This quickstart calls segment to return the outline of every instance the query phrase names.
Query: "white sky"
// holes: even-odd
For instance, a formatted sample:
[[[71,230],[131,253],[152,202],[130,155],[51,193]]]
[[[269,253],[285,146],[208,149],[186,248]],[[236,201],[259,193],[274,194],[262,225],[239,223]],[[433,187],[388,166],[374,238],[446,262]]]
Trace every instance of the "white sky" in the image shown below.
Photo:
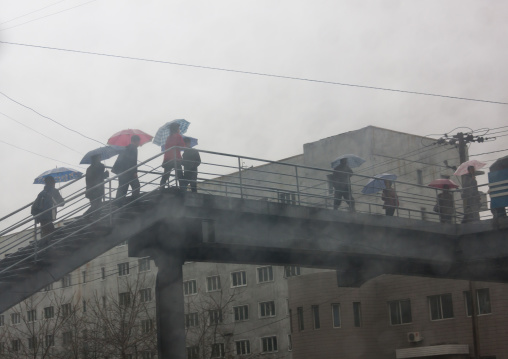
[[[0,41],[46,46],[280,75],[507,102],[508,25],[508,3],[500,1],[434,0],[414,1],[319,1],[286,0],[272,1],[238,1],[0,0]],[[474,129],[507,126],[508,105],[474,102],[266,77],[24,47],[0,43],[0,91],[45,115],[104,143],[113,133],[126,128],[137,128],[154,135],[159,126],[174,118],[184,118],[192,123],[187,134],[199,139],[199,148],[275,160],[301,153],[304,143],[371,125],[422,135],[442,134],[462,125]],[[78,165],[83,154],[100,145],[60,127],[0,95],[0,112],[75,149],[77,153],[55,143],[0,114],[1,140],[62,162],[46,159],[0,143],[3,192],[0,211],[1,216],[33,200],[43,186],[31,184],[37,175],[56,166]],[[500,137],[495,142],[471,145],[470,154],[506,149],[507,137]],[[155,155],[159,149],[150,143],[140,149],[140,160]],[[474,158],[486,160],[508,155],[508,151]],[[47,6],[44,10],[8,21]]]

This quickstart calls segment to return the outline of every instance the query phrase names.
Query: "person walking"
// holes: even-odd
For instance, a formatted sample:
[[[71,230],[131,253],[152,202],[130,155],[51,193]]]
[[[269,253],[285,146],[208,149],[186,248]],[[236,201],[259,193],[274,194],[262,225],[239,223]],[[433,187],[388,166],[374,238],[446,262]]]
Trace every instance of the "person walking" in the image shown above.
[[[190,185],[191,191],[195,193],[197,192],[197,185],[198,167],[201,163],[200,155],[198,150],[191,148],[191,139],[187,137],[183,139],[187,147],[182,156],[182,163],[184,170],[183,179],[181,182],[181,189],[186,190],[188,185]]]
[[[86,180],[86,192],[85,197],[90,200],[90,207],[85,214],[85,215],[89,213],[92,218],[96,212],[100,207],[102,203],[105,192],[104,185],[104,179],[109,176],[109,172],[105,170],[105,165],[101,163],[100,155],[95,155],[91,157],[91,165],[87,168],[85,180]]]
[[[41,239],[51,234],[55,229],[53,222],[56,220],[57,211],[55,206],[64,206],[64,201],[58,189],[55,188],[55,180],[51,175],[44,178],[45,185],[43,190],[38,195],[31,208],[31,213],[34,217],[35,221],[40,224],[41,230]]]
[[[170,124],[169,128],[170,134],[167,138],[164,146],[165,152],[162,166],[164,170],[164,174],[162,175],[160,183],[160,187],[162,188],[168,180],[170,176],[171,171],[175,169],[176,176],[179,181],[183,179],[182,164],[181,165],[182,159],[181,152],[179,148],[171,148],[176,146],[183,147],[187,147],[180,133],[180,124],[176,122]],[[168,151],[166,150],[171,149]]]
[[[352,198],[351,183],[350,178],[353,174],[353,172],[347,163],[347,158],[343,158],[335,169],[331,177],[332,185],[334,189],[334,210],[337,210],[339,207],[343,198],[348,204],[350,211],[355,211],[355,204],[353,196]]]
[[[475,175],[475,167],[470,165],[467,169],[468,173],[463,176],[463,186],[462,197],[464,201],[464,214],[463,218],[462,223],[466,223],[480,220],[479,213],[481,202],[480,196]]]
[[[439,214],[441,223],[452,223],[452,219],[455,212],[455,208],[453,194],[449,191],[449,185],[443,185],[443,189],[442,193],[438,194],[437,199],[437,204],[436,209]]]
[[[118,180],[119,182],[116,196],[117,202],[120,205],[124,204],[126,195],[130,186],[132,190],[132,198],[134,199],[138,197],[140,193],[140,183],[137,174],[137,168],[130,169],[137,166],[138,148],[140,144],[140,137],[134,134],[131,138],[131,142],[119,156],[113,166],[112,172],[119,175]]]
[[[392,186],[392,181],[388,180],[383,181],[385,185],[385,189],[383,189],[382,194],[382,199],[384,203],[383,208],[385,211],[386,216],[393,216],[396,208],[399,206],[399,202],[397,194],[395,190]]]

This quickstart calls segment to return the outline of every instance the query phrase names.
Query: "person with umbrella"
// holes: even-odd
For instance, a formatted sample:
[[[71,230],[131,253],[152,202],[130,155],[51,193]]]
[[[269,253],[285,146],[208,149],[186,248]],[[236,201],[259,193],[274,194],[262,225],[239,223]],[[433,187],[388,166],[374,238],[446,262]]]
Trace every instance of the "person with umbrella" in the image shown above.
[[[43,190],[41,191],[32,205],[31,209],[31,213],[34,217],[36,223],[40,223],[41,229],[41,238],[45,237],[51,234],[55,229],[53,222],[56,218],[57,211],[55,206],[64,206],[64,200],[59,192],[55,187],[55,178],[52,176],[46,176],[44,179],[45,185]]]
[[[141,138],[137,135],[133,135],[131,138],[131,142],[119,156],[113,165],[112,172],[119,175],[118,180],[119,182],[116,197],[119,205],[123,204],[130,185],[132,191],[132,197],[133,199],[138,197],[140,193],[140,183],[137,174],[136,165],[137,167],[138,147],[140,146]]]
[[[386,216],[393,216],[396,208],[399,206],[399,202],[397,194],[395,190],[392,186],[392,181],[388,180],[384,180],[385,187],[382,192],[382,201],[384,202],[383,209],[385,209],[385,212]]]
[[[164,154],[163,162],[162,166],[164,170],[164,173],[161,178],[160,185],[162,188],[168,180],[171,172],[174,168],[178,179],[183,179],[182,164],[181,166],[182,158],[180,149],[176,148],[171,148],[176,146],[187,147],[180,133],[180,125],[178,122],[174,122],[169,125],[170,134],[167,138],[165,144],[164,150],[167,150]]]
[[[480,220],[479,213],[481,202],[480,196],[475,175],[475,167],[471,165],[467,167],[467,174],[463,176],[463,180],[462,187],[463,185],[462,197],[464,201],[464,214],[463,218],[462,223],[466,223]]]
[[[91,165],[87,168],[86,175],[86,192],[85,197],[90,200],[90,206],[89,210],[84,214],[90,213],[91,218],[100,206],[102,202],[105,193],[104,184],[104,179],[109,176],[109,172],[105,170],[105,166],[101,162],[101,154],[96,154],[91,157]]]
[[[442,189],[443,189],[442,193],[438,194],[437,199],[436,210],[439,214],[441,224],[442,223],[452,223],[452,218],[455,212],[455,208],[453,195],[450,191],[450,184],[443,184]]]
[[[200,155],[198,150],[191,148],[191,137],[185,137],[184,140],[187,148],[184,152],[182,156],[182,164],[184,169],[183,180],[180,181],[182,190],[186,190],[188,185],[190,185],[191,191],[195,193],[197,192],[197,183],[198,167],[201,163]]]
[[[331,177],[331,182],[334,189],[334,210],[338,209],[342,201],[342,197],[348,203],[350,211],[355,211],[355,204],[353,196],[352,198],[351,183],[350,178],[353,174],[353,172],[349,166],[347,158],[341,158],[339,165],[334,168],[334,171]]]

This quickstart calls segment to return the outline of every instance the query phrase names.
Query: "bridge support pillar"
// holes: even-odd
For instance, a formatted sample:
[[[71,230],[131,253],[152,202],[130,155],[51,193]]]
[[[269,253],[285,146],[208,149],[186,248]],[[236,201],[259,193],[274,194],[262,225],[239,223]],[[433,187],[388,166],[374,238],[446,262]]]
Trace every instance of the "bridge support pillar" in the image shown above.
[[[158,359],[186,359],[185,330],[184,304],[183,289],[183,278],[182,267],[184,262],[183,257],[184,256],[165,254],[158,257],[156,261],[158,272],[156,281],[157,333]]]

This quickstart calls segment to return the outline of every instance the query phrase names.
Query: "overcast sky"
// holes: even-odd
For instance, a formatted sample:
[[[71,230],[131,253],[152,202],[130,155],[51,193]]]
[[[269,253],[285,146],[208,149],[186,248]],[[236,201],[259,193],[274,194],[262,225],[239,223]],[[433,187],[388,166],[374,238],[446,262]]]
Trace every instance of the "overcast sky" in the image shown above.
[[[195,65],[494,101],[507,102],[508,25],[508,1],[385,1],[304,1],[300,0],[252,1],[0,0],[0,41],[101,53]],[[199,148],[275,160],[302,153],[304,143],[371,125],[420,135],[441,134],[462,126],[474,129],[507,126],[508,105],[451,99],[277,78],[36,48],[0,43],[0,91],[19,102],[85,135],[105,143],[113,133],[126,128],[137,128],[154,135],[159,127],[171,119],[184,118],[192,123],[187,134],[199,139]],[[56,166],[78,165],[83,154],[100,145],[46,119],[0,95],[0,164],[4,172],[1,181],[3,190],[0,216],[33,200],[43,186],[31,184],[37,175]],[[506,149],[507,137],[499,137],[495,142],[471,145],[470,154]],[[158,147],[148,143],[140,149],[140,160],[156,154]],[[476,157],[487,160],[508,155],[508,151]],[[23,124],[70,147],[73,151],[29,129]],[[8,145],[3,142],[52,158],[47,159]]]

